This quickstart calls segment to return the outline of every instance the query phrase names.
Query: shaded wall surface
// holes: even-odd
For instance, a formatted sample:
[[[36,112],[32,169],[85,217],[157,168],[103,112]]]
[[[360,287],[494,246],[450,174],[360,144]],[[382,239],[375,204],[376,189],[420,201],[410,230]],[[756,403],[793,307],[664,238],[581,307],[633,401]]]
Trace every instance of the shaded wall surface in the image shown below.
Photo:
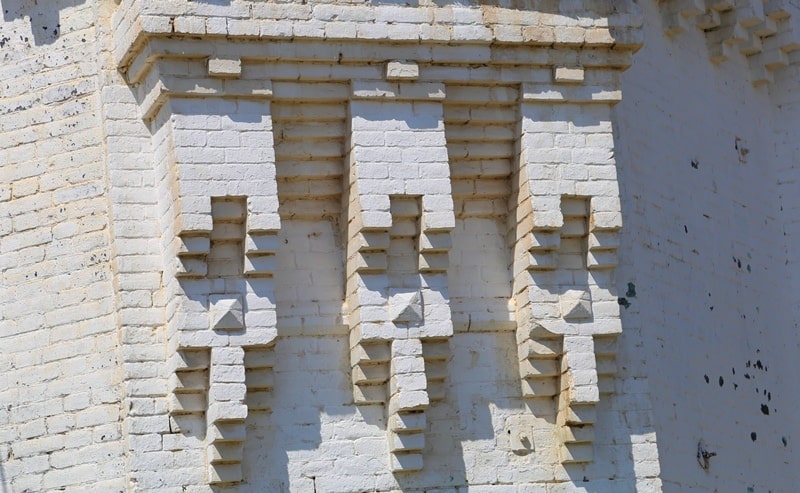
[[[796,249],[784,231],[795,222],[790,204],[794,202],[797,127],[796,80],[790,80],[794,68],[783,69],[773,85],[753,87],[749,61],[740,55],[716,66],[708,61],[713,46],[701,30],[690,30],[672,39],[664,35],[664,18],[655,3],[645,2],[645,43],[632,68],[623,76],[624,101],[616,108],[624,226],[621,283],[635,287],[626,298],[630,305],[622,314],[625,328],[642,330],[639,352],[649,378],[664,491],[792,491],[798,483],[796,441],[798,426],[795,354],[798,342],[793,294]],[[698,444],[712,456],[706,471],[697,463]],[[779,185],[780,173],[792,177]]]

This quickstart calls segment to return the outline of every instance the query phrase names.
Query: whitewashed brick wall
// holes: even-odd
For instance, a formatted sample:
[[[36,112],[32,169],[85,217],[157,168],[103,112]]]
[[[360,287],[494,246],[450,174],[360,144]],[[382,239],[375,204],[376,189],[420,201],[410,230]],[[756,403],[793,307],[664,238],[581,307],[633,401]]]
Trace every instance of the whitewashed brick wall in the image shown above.
[[[798,347],[796,302],[796,251],[791,224],[796,224],[796,150],[797,120],[797,70],[793,67],[777,73],[775,84],[753,88],[749,62],[741,54],[717,66],[708,62],[709,53],[703,31],[689,30],[673,39],[664,36],[661,13],[655,2],[644,2],[646,42],[631,69],[623,75],[623,102],[615,108],[618,120],[616,139],[624,223],[618,287],[631,306],[622,312],[621,356],[630,362],[630,379],[623,383],[639,389],[640,376],[648,376],[664,491],[790,491],[800,484],[796,468],[797,450],[794,440],[798,427],[796,378],[798,369],[795,359],[788,356]],[[697,464],[697,445],[702,439],[708,452],[716,452],[706,472]],[[625,295],[629,283],[635,284],[636,297]]]
[[[124,454],[121,430],[121,384],[115,292],[106,179],[105,139],[99,93],[98,62],[103,31],[98,28],[99,8],[93,3],[60,2],[40,3],[25,1],[3,3],[3,21],[0,25],[0,184],[0,372],[0,490],[6,492],[63,491],[122,491],[126,488]]]
[[[578,15],[588,2],[574,2],[542,15],[462,5],[422,9],[365,5],[121,1],[43,2],[3,2],[0,49],[0,491],[200,491],[514,493],[576,492],[793,491],[800,479],[795,467],[800,429],[797,350],[798,224],[798,56],[783,50],[792,22],[753,9],[753,18],[717,6],[695,22],[696,2],[640,1],[647,41],[622,79],[623,101],[609,113],[618,67],[627,65],[627,48],[641,41],[627,1],[612,16]],[[199,162],[273,161],[275,178],[259,190],[280,200],[274,275],[257,281],[278,336],[230,369],[263,399],[242,422],[241,484],[209,487],[208,454],[204,413],[175,413],[173,357],[180,323],[169,323],[186,288],[172,277],[173,200],[169,167],[190,154]],[[435,229],[451,230],[446,286],[437,284],[452,321],[452,337],[421,342],[428,395],[424,431],[413,436],[412,453],[422,446],[421,471],[393,473],[386,405],[354,405],[348,296],[348,153],[353,145],[373,163],[435,162],[440,176],[449,164],[451,180],[431,181],[427,167],[372,166],[358,171],[383,194],[438,195],[419,220],[444,221]],[[596,361],[587,361],[580,395],[593,402],[593,459],[564,464],[563,433],[556,416],[560,398],[523,398],[515,315],[514,225],[506,220],[518,205],[514,171],[519,153],[565,164],[532,186],[554,226],[564,214],[571,227],[584,217],[561,213],[561,195],[593,196],[588,214],[615,232],[618,189],[623,223],[617,272],[591,275],[594,314],[615,330],[617,308],[621,311],[622,334],[595,342]],[[159,34],[219,37],[179,46],[188,59],[122,58],[139,28]],[[235,116],[228,130],[211,128],[209,98],[231,93],[251,100],[252,114]],[[744,51],[719,51],[714,35],[695,28],[718,21],[745,24]],[[397,247],[415,244],[412,217],[403,212],[387,224],[388,264],[398,265]],[[180,130],[177,140],[164,129],[169,91],[185,92],[180,108],[198,128]],[[495,45],[522,43],[604,46],[578,59],[566,48],[552,56]],[[572,280],[583,271],[569,233],[560,265]],[[536,291],[537,318],[558,317],[557,299]],[[161,93],[140,91],[161,77],[171,84]],[[315,63],[296,63],[316,39]],[[392,216],[391,202],[379,198],[373,212]],[[711,454],[707,471],[697,462],[698,444]],[[346,50],[348,39],[385,45]],[[252,42],[258,38],[298,37],[295,42]],[[620,49],[599,59],[614,35]],[[409,79],[401,84],[374,84],[387,76]],[[409,50],[421,36],[439,44]],[[396,62],[385,72],[384,61],[420,58],[426,63]],[[547,97],[575,98],[579,103],[549,103]],[[205,170],[195,166],[187,177],[203,179]],[[407,277],[406,264],[386,277]],[[239,132],[255,121],[262,133]],[[224,42],[224,36],[241,36],[242,44]],[[428,131],[409,132],[420,121]],[[593,93],[603,101],[584,105]]]

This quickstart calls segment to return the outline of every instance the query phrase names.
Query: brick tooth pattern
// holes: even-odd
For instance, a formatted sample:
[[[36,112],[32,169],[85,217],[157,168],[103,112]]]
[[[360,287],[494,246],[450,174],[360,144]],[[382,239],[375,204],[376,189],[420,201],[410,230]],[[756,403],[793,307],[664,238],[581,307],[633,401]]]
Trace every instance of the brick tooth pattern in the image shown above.
[[[257,410],[267,409],[271,379],[250,378],[254,396],[247,397],[245,353],[254,350],[270,352],[277,334],[273,280],[279,221],[269,102],[218,98],[210,101],[201,115],[190,101],[168,97],[153,121],[161,203],[163,238],[162,250],[168,267],[165,273],[169,295],[167,309],[170,417],[173,432],[197,433],[197,429],[205,429],[206,478],[209,484],[233,484],[243,480],[241,465],[249,401],[258,401]],[[272,375],[269,365],[253,366],[253,371]]]
[[[601,393],[598,377],[598,364],[602,362],[605,390],[612,375],[613,344],[603,343],[603,353],[597,353],[595,339],[612,340],[621,329],[614,291],[613,271],[616,264],[617,232],[620,228],[619,201],[613,168],[613,144],[608,127],[610,105],[581,106],[569,104],[555,107],[561,122],[551,120],[552,110],[547,113],[538,105],[523,102],[519,163],[512,182],[517,201],[510,228],[514,234],[514,296],[516,301],[517,343],[523,394],[532,412],[555,416],[560,442],[559,454],[562,463],[586,463],[592,460],[596,407]],[[569,122],[579,113],[592,112],[601,124],[588,132]]]
[[[409,82],[354,81],[350,109],[350,135],[347,162],[347,283],[346,290],[355,404],[378,404],[386,406],[390,468],[394,472],[416,471],[423,468],[424,432],[426,428],[425,412],[431,401],[428,391],[428,378],[436,385],[436,400],[444,396],[444,358],[440,352],[453,330],[450,314],[447,274],[453,217],[452,198],[441,102],[424,99],[439,98],[444,91],[440,83],[419,87]],[[434,373],[427,375],[423,346],[428,346]]]
[[[389,379],[390,343],[382,341],[377,342],[361,343],[351,349],[352,367],[352,376],[354,387],[354,398],[356,403],[364,405],[375,404],[383,404],[387,398],[386,384]]]
[[[244,362],[245,370],[245,382],[247,391],[246,398],[247,407],[250,414],[257,413],[269,413],[272,408],[272,390],[274,386],[274,377],[275,355],[274,350],[269,347],[252,347],[245,352]]]
[[[593,339],[592,335],[584,336],[566,335],[563,340],[563,353],[560,370],[560,386],[558,400],[557,423],[562,440],[561,453],[561,463],[575,463],[590,462],[593,458],[593,450],[592,443],[594,439],[593,425],[596,420],[596,405],[599,401],[599,396]]]
[[[561,338],[548,333],[537,326],[534,330],[526,333],[522,331],[517,331],[519,363],[521,369],[522,389],[522,395],[527,398],[540,400],[533,407],[540,409],[548,409],[548,404],[560,393],[559,383],[561,365],[560,361],[563,353],[563,346]]]
[[[432,402],[441,401],[445,399],[447,392],[446,383],[448,371],[447,366],[450,355],[449,339],[440,340],[429,339],[422,341],[422,348],[429,400]]]
[[[211,351],[209,377],[209,402],[207,414],[207,425],[206,440],[209,484],[235,483],[243,479],[241,465],[245,436],[245,421],[248,411],[245,401],[247,388],[245,384],[244,349],[240,347],[213,347]]]
[[[391,467],[394,472],[420,470],[423,466],[422,452],[425,444],[425,433],[426,424],[425,411],[430,402],[427,390],[427,381],[422,342],[418,339],[392,340],[391,347],[390,378],[389,383],[389,399],[387,409],[389,421],[393,423],[414,422],[415,426],[401,427],[393,427],[388,430]]]
[[[293,219],[320,220],[324,218],[337,218],[341,212],[342,178],[345,149],[348,85],[336,83],[277,83],[273,83],[274,97],[272,107],[274,131],[276,168],[280,205],[280,212],[283,219]]]
[[[788,0],[740,0],[736,1],[698,0],[660,0],[667,35],[674,36],[694,27],[705,32],[711,60],[715,63],[722,63],[729,60],[737,54],[746,57],[751,70],[753,84],[757,86],[772,83],[774,79],[774,71],[789,65],[789,53],[800,49],[800,18],[791,15],[792,7]]]
[[[168,365],[171,375],[168,380],[169,402],[169,410],[172,415],[202,415],[208,407],[206,403],[208,387],[209,354],[208,350],[182,350],[175,352],[169,360]]]
[[[616,356],[616,338],[612,336],[596,336],[594,339],[596,363],[596,369],[598,377],[598,387],[600,396],[612,394],[615,392],[615,382],[614,378],[617,371]]]

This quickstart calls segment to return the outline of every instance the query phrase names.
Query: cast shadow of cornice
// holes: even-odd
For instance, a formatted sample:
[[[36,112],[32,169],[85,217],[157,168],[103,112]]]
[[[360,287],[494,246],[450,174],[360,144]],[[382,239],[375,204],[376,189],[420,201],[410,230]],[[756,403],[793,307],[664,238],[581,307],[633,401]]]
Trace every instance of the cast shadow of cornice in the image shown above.
[[[60,25],[61,10],[85,3],[86,0],[0,0],[0,4],[2,8],[4,21],[10,22],[16,19],[25,19],[29,20],[35,46],[48,45],[54,43],[58,38],[61,32]]]
[[[460,6],[467,7],[494,7],[504,9],[523,11],[534,11],[546,14],[556,14],[574,18],[586,17],[591,18],[603,17],[622,12],[631,11],[630,0],[500,0],[366,0],[373,5],[390,4],[414,7],[425,5],[440,7]]]

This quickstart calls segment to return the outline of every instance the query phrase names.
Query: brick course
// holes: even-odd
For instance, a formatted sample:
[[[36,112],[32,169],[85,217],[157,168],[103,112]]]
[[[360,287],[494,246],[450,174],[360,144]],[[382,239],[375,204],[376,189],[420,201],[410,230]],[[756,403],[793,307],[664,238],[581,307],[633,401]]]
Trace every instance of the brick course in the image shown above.
[[[0,372],[0,489],[6,491],[103,491],[484,492],[790,490],[798,481],[794,463],[796,309],[790,294],[798,259],[794,253],[797,96],[797,7],[789,1],[538,2],[536,10],[517,3],[403,6],[366,3],[183,2],[145,0],[54,2],[52,7],[24,0],[5,6],[0,32]],[[707,471],[697,460],[698,448],[712,452]]]

